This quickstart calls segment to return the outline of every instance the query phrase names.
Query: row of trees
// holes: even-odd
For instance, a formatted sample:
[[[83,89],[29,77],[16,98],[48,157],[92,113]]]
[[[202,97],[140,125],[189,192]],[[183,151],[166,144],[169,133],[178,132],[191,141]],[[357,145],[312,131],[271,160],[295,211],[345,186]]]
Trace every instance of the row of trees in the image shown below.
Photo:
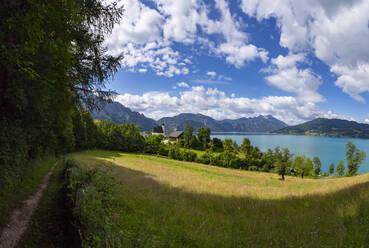
[[[282,177],[282,180],[284,180],[284,176],[292,173],[296,175],[300,175],[302,177],[312,175],[317,176],[321,174],[321,162],[318,157],[314,157],[313,161],[305,156],[301,155],[297,156],[293,159],[293,155],[289,154],[288,150],[283,150],[283,156],[278,154],[275,166],[278,172]],[[360,151],[350,140],[346,145],[346,150],[347,170],[345,174],[344,162],[341,160],[338,164],[336,170],[339,176],[353,176],[357,174],[360,164],[364,161],[366,157],[366,153],[364,151]],[[332,163],[329,168],[329,173],[330,175],[334,173],[334,164]]]
[[[89,112],[81,108],[75,110],[72,117],[73,131],[73,135],[70,137],[68,146],[70,151],[75,151],[98,148],[103,149],[117,150],[127,152],[141,152],[156,153],[158,149],[154,148],[145,151],[145,148],[149,149],[150,139],[145,140],[145,138],[141,135],[139,127],[127,123],[117,124],[110,120],[93,120]],[[157,136],[152,136],[152,138],[158,138],[157,145],[161,143],[163,137]]]
[[[303,155],[295,156],[286,148],[282,149],[278,146],[273,150],[269,149],[265,152],[261,152],[258,147],[252,146],[249,139],[245,138],[241,146],[238,146],[236,142],[231,139],[227,138],[223,141],[216,138],[210,139],[210,129],[206,127],[202,127],[198,129],[197,138],[193,133],[193,129],[191,125],[185,125],[184,138],[174,145],[165,145],[161,144],[163,137],[154,136],[150,136],[146,139],[145,152],[164,155],[174,159],[190,161],[195,161],[201,163],[231,168],[268,172],[270,171],[277,172],[284,181],[285,175],[293,175],[303,177],[310,176],[329,175],[321,170],[322,164],[318,156],[311,159]],[[365,158],[365,153],[357,149],[353,142],[347,142],[346,147],[347,167],[346,176],[356,175],[358,170],[359,166]],[[203,150],[205,150],[205,154],[198,156],[192,152],[179,149],[179,147]],[[345,175],[345,170],[344,163],[342,160],[337,166],[336,170],[339,176]],[[330,165],[329,174],[333,174],[335,169],[334,164]]]
[[[294,156],[287,148],[281,149],[277,146],[274,150],[269,149],[265,152],[261,152],[258,147],[252,146],[249,138],[244,138],[243,142],[241,146],[231,139],[227,138],[223,141],[216,138],[210,140],[210,130],[206,127],[199,128],[198,138],[189,131],[191,126],[187,125],[184,139],[176,144],[163,144],[164,137],[160,135],[150,135],[145,138],[140,134],[139,128],[131,124],[117,124],[108,120],[93,121],[89,113],[85,110],[75,111],[73,118],[73,130],[75,138],[75,149],[79,150],[93,148],[97,148],[118,150],[128,152],[142,152],[152,154],[157,154],[178,160],[191,161],[223,167],[256,171],[273,172],[277,172],[284,181],[285,175],[294,175],[303,178],[307,176],[318,176],[322,174],[321,168],[322,164],[318,157],[314,157],[313,160],[303,155]],[[348,168],[345,176],[351,176],[357,174],[359,166],[365,158],[365,153],[357,149],[351,141],[346,144],[346,152]],[[195,152],[181,148],[181,146],[188,147],[193,139],[202,140],[200,149],[206,149],[204,155],[198,156]],[[344,176],[345,169],[343,161],[340,161],[336,169],[337,173],[341,176]],[[334,165],[332,164],[329,170],[330,175],[334,173]]]
[[[78,131],[81,127],[81,119],[85,125],[91,125],[90,117],[80,111],[82,103],[89,108],[94,108],[98,100],[107,99],[112,96],[112,92],[104,90],[106,80],[114,74],[120,65],[121,56],[114,57],[106,53],[106,49],[103,44],[105,35],[111,32],[114,26],[121,18],[123,10],[114,3],[96,0],[81,1],[77,0],[54,1],[36,0],[19,0],[15,1],[3,1],[0,10],[0,117],[0,190],[6,186],[4,182],[11,177],[18,179],[23,167],[30,160],[48,154],[59,154],[86,148],[95,142],[90,140],[85,140],[88,135]],[[1,176],[7,174],[7,179]]]
[[[197,136],[193,134],[193,128],[191,125],[187,124],[188,125],[185,125],[183,136],[183,140],[180,140],[179,145],[182,147],[193,149],[205,150],[212,146],[213,142],[212,144],[210,136],[211,133],[210,128],[205,126],[198,129],[197,132]]]

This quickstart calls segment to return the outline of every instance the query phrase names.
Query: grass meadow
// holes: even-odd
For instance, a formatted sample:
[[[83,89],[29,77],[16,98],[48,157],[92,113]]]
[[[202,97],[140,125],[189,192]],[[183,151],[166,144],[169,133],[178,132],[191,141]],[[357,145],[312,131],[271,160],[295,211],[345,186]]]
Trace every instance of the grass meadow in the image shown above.
[[[90,168],[99,168],[115,178],[117,183],[114,189],[114,196],[119,204],[114,209],[121,230],[115,235],[125,236],[126,243],[125,247],[365,247],[369,247],[369,173],[347,178],[332,177],[321,179],[303,179],[295,177],[286,177],[286,181],[279,180],[279,176],[271,173],[253,172],[229,169],[194,163],[178,161],[146,155],[95,150],[69,155],[83,165]]]

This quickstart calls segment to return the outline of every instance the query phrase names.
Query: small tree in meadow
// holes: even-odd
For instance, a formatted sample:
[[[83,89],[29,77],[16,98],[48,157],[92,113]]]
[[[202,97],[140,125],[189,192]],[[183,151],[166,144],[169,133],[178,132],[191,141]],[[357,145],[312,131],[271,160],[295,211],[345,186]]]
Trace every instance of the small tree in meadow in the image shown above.
[[[333,163],[331,163],[329,169],[329,175],[332,175],[334,172],[335,167]]]
[[[193,128],[190,124],[186,124],[184,130],[183,136],[184,140],[184,143],[185,147],[190,148],[190,142],[193,135]]]
[[[235,148],[233,142],[233,140],[229,138],[225,138],[224,143],[223,141],[223,145],[224,151],[235,152]]]
[[[346,145],[346,153],[347,165],[348,169],[346,173],[348,177],[349,176],[353,176],[356,175],[359,168],[359,165],[364,161],[366,157],[366,153],[363,151],[361,151],[358,149],[356,147],[350,140]]]
[[[252,148],[250,140],[248,138],[244,138],[243,141],[242,145],[241,146],[241,151],[246,155],[250,154],[252,150]]]
[[[281,160],[277,160],[274,165],[277,169],[278,175],[280,175],[282,180],[284,181],[285,179],[285,175],[287,174],[288,170],[287,164],[285,163]]]
[[[210,141],[210,136],[211,132],[209,127],[205,126],[198,129],[198,139],[201,145],[204,150],[207,148]]]
[[[301,178],[303,178],[305,174],[305,171],[304,166],[305,168],[305,163],[306,157],[303,155],[299,155],[301,156],[296,156],[293,162],[293,168],[296,170],[297,174],[301,176]]]
[[[321,169],[322,165],[320,160],[319,157],[315,157],[313,158],[314,170],[314,174],[317,176],[319,176],[320,172],[321,174]]]
[[[278,174],[281,175],[282,178],[280,179],[285,180],[285,176],[288,172],[288,170],[291,164],[291,160],[293,156],[293,154],[291,154],[288,148],[284,148],[282,153],[279,148],[280,147],[276,148],[275,157],[275,163],[274,165],[277,170]]]
[[[345,171],[345,169],[343,160],[341,160],[337,166],[336,171],[337,171],[339,176],[343,176]]]
[[[304,175],[308,176],[311,175],[314,169],[313,161],[309,158],[307,158],[304,166]]]

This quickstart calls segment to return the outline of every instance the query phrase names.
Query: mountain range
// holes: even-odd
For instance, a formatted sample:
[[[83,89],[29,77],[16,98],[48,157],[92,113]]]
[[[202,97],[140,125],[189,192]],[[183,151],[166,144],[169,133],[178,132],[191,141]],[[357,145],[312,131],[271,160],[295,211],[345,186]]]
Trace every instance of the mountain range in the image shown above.
[[[369,125],[367,124],[358,123],[354,121],[350,121],[338,119],[318,118],[299,125],[286,127],[280,130],[274,131],[274,133],[285,134],[291,134],[310,135],[321,136],[342,137],[365,138],[369,138]]]
[[[288,126],[286,124],[270,115],[266,116],[261,115],[256,117],[248,118],[217,120],[205,115],[199,114],[184,113],[173,117],[164,117],[157,121],[156,121],[130,109],[117,102],[110,102],[102,105],[100,110],[95,110],[90,113],[94,119],[106,119],[111,120],[116,123],[124,123],[122,122],[131,123],[140,126],[142,131],[149,131],[155,126],[165,124],[166,128],[166,134],[174,130],[184,130],[184,126],[187,124],[191,124],[195,130],[203,126],[207,126],[214,132],[268,132],[277,130]]]
[[[207,126],[214,132],[268,132],[276,130],[286,127],[288,125],[270,115],[266,116],[261,115],[256,117],[250,118],[229,119],[221,120],[216,120],[210,117],[200,114],[183,113],[173,117],[166,117],[162,118],[157,121],[158,124],[164,123],[167,129],[171,130],[175,129],[180,130],[184,130],[184,126],[187,124],[191,124],[195,130],[203,126]]]
[[[102,103],[100,107],[102,109],[90,112],[93,119],[97,119],[100,120],[104,119],[111,120],[114,122],[119,124],[124,123],[131,123],[140,127],[141,131],[150,131],[153,127],[157,125],[156,121],[141,114],[137,112],[133,111],[128,108],[117,102],[112,102],[110,103]]]

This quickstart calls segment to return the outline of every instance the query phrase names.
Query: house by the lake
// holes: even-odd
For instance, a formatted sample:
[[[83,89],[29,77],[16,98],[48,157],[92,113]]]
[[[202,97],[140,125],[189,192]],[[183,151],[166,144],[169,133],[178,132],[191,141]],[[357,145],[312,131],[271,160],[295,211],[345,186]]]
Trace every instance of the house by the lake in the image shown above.
[[[170,133],[169,136],[169,140],[172,141],[178,141],[178,140],[183,138],[183,131],[174,131]]]
[[[165,125],[163,124],[160,126],[153,127],[152,131],[152,135],[161,135],[165,136]]]

